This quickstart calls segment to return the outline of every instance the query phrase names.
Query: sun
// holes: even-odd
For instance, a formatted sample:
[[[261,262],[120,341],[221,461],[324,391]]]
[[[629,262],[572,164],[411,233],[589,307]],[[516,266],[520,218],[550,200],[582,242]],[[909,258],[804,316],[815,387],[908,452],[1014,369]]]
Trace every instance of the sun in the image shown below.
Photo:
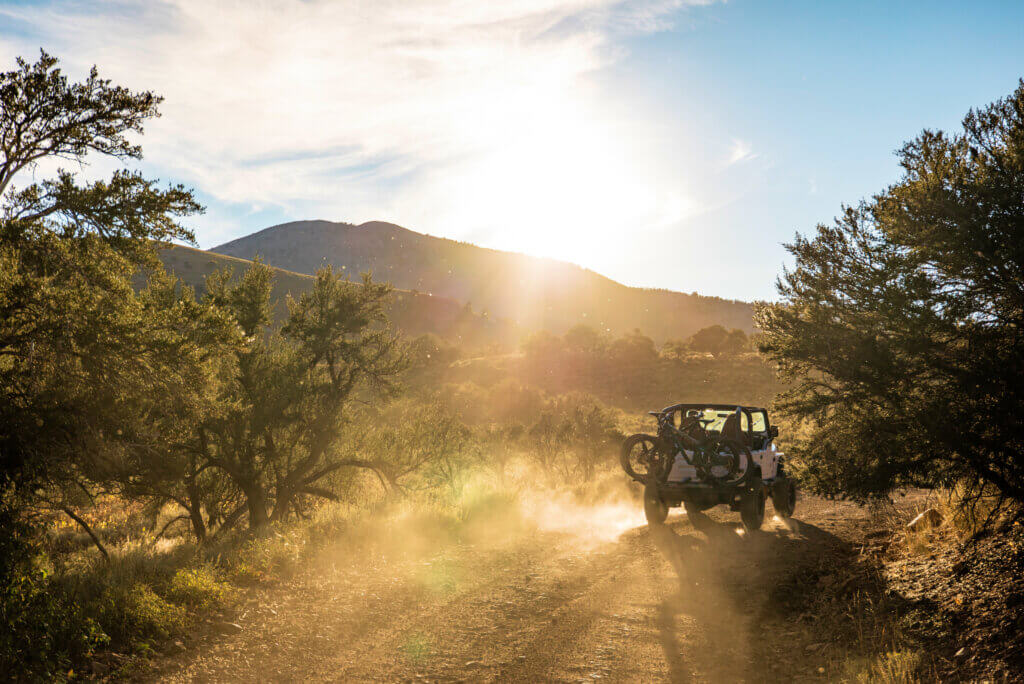
[[[569,92],[524,93],[511,101],[504,98],[498,111],[486,111],[466,129],[466,137],[474,141],[475,153],[446,170],[445,188],[459,200],[446,203],[445,224],[472,227],[472,240],[488,246],[579,263],[598,263],[609,258],[609,250],[629,239],[636,229],[671,225],[693,211],[694,205],[679,186],[665,185],[663,161],[650,152],[650,140],[628,120],[608,116],[609,108]]]

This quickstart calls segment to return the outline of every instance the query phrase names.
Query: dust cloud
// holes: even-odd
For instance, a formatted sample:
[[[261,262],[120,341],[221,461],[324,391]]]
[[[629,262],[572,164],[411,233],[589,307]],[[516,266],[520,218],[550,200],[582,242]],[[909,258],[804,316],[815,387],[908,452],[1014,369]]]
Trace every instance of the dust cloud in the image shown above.
[[[573,535],[579,538],[580,545],[587,546],[616,541],[624,532],[646,525],[642,511],[635,501],[628,500],[625,496],[598,502],[580,502],[567,492],[525,492],[520,498],[520,514],[535,530]]]

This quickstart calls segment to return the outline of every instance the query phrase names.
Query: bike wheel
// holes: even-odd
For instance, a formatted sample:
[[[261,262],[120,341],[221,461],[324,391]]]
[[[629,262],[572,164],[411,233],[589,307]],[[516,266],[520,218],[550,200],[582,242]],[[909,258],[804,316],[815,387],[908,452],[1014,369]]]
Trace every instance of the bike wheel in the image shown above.
[[[660,479],[666,462],[666,451],[661,441],[656,437],[644,434],[635,434],[625,440],[622,447],[620,459],[624,471],[632,478],[645,483],[652,474],[656,479]]]

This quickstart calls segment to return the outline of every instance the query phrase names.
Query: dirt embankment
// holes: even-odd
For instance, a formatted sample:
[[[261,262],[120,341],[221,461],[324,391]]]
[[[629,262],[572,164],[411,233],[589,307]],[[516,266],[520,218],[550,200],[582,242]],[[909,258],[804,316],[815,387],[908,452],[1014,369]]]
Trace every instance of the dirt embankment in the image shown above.
[[[161,658],[149,676],[153,681],[637,681],[774,682],[840,680],[880,667],[897,668],[921,665],[912,638],[898,628],[898,616],[907,613],[907,600],[885,588],[878,556],[879,523],[859,506],[805,498],[790,526],[773,519],[760,534],[741,534],[735,514],[717,513],[698,530],[681,514],[671,516],[667,527],[649,530],[635,505],[582,509],[555,505],[524,516],[501,514],[461,539],[433,538],[431,530],[418,530],[399,543],[386,533],[353,556],[341,544],[297,576],[273,588],[256,592],[232,619],[243,628],[238,634],[197,633],[185,653]],[[940,641],[930,646],[940,661],[953,646]]]

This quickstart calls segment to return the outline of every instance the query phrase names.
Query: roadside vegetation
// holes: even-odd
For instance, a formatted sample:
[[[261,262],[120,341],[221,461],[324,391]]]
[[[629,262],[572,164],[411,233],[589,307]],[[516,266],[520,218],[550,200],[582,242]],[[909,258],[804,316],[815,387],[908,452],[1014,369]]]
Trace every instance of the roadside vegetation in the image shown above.
[[[250,587],[289,574],[340,537],[384,512],[409,511],[457,535],[506,511],[528,490],[558,491],[590,502],[622,482],[613,463],[623,435],[644,425],[641,411],[683,401],[727,401],[768,406],[784,415],[783,443],[806,489],[827,496],[879,504],[907,487],[948,493],[933,525],[900,532],[901,541],[871,542],[903,524],[890,519],[862,541],[879,551],[856,569],[816,566],[804,577],[822,588],[800,612],[833,616],[821,629],[862,640],[863,659],[834,664],[851,681],[902,681],[933,677],[949,668],[920,649],[920,635],[948,633],[913,623],[914,611],[888,594],[904,580],[885,573],[894,566],[971,577],[962,559],[978,557],[1006,578],[1020,555],[998,556],[978,539],[1018,539],[1024,501],[1020,327],[1024,324],[1024,205],[1024,83],[1011,97],[967,115],[962,135],[927,132],[901,150],[904,179],[791,247],[797,264],[780,279],[781,301],[758,308],[759,336],[714,325],[659,346],[639,329],[617,337],[590,325],[528,335],[514,354],[427,334],[407,340],[387,320],[393,290],[368,274],[355,283],[325,267],[285,311],[273,304],[274,270],[258,261],[245,269],[214,271],[195,289],[163,269],[158,254],[172,242],[195,242],[184,221],[202,210],[189,189],[147,179],[129,167],[143,152],[133,140],[158,113],[159,95],[116,87],[93,71],[83,82],[70,82],[44,52],[0,76],[0,622],[0,672],[20,680],[72,680],[86,676],[127,674],[155,652],[181,649],[181,637],[233,604]],[[122,161],[126,167],[99,181],[63,169],[36,180],[61,163],[78,168],[96,155]],[[963,602],[936,589],[932,598],[954,615]],[[1019,627],[996,616],[1002,635]],[[923,555],[946,565],[914,564]]]
[[[784,386],[775,403],[793,433],[787,449],[795,458],[804,487],[820,494],[880,506],[899,493],[915,487],[933,492],[930,504],[910,523],[894,515],[876,540],[866,542],[868,564],[874,569],[865,611],[854,605],[852,615],[872,616],[877,627],[867,634],[891,634],[892,648],[877,659],[851,665],[854,680],[906,681],[948,679],[1009,681],[1021,672],[1019,604],[1022,600],[1020,539],[1024,510],[1024,435],[1018,419],[1024,407],[1024,347],[1019,340],[1024,317],[1024,83],[1008,97],[968,113],[959,132],[925,131],[898,151],[903,177],[865,202],[845,208],[839,218],[788,245],[796,264],[779,278],[779,302],[761,305],[756,312],[759,351],[777,366]]]
[[[1024,407],[1024,346],[1020,342],[1024,311],[1024,92],[1024,80],[1011,96],[966,114],[961,132],[926,131],[898,151],[903,178],[865,202],[846,208],[833,225],[820,225],[812,236],[799,235],[789,247],[796,264],[779,279],[780,302],[759,307],[759,350],[777,364],[789,383],[777,406],[804,429],[792,450],[805,461],[804,479],[819,492],[868,500],[907,487],[957,489],[960,508],[985,508],[982,528],[1010,525],[1024,518],[1024,437],[1019,418]]]

